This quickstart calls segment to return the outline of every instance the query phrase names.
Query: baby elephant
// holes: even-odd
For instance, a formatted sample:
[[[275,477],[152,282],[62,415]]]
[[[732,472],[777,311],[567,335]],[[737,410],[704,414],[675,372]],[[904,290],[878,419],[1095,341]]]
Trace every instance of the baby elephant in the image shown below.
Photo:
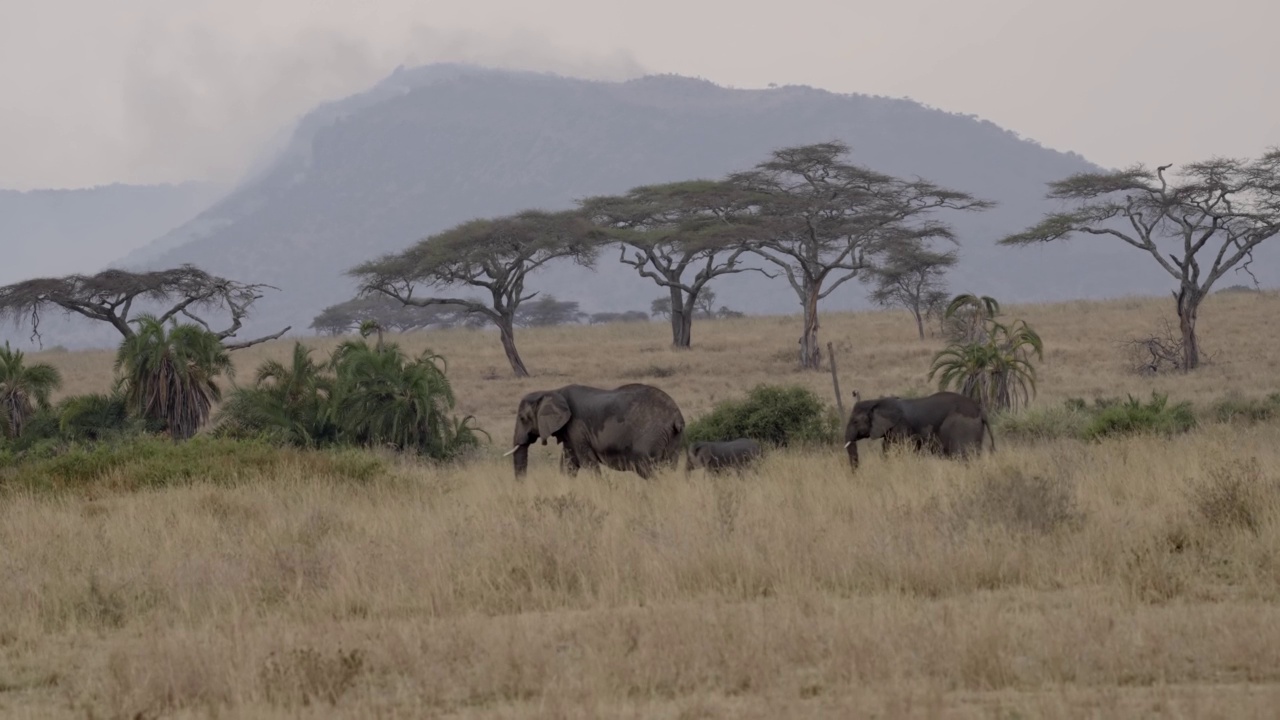
[[[687,478],[693,469],[700,466],[710,473],[719,473],[729,469],[734,469],[740,474],[745,468],[759,460],[763,454],[761,446],[757,441],[747,438],[725,441],[708,441],[691,443],[687,450],[685,473]]]

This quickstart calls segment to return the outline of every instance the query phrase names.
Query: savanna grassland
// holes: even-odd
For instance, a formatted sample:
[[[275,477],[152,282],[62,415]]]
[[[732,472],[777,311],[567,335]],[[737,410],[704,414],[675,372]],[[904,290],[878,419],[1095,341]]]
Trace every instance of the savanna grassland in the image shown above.
[[[1064,399],[1161,394],[1192,402],[1204,420],[1185,435],[1142,434],[1097,442],[997,432],[997,451],[968,463],[881,452],[870,442],[855,476],[840,451],[778,451],[744,478],[667,473],[647,482],[628,474],[560,476],[555,445],[532,447],[529,476],[517,483],[505,459],[516,400],[526,391],[574,382],[607,386],[640,380],[667,389],[691,420],[762,382],[803,385],[832,400],[830,374],[795,372],[797,318],[752,318],[695,323],[693,349],[674,352],[664,323],[522,330],[517,339],[533,378],[513,379],[493,333],[461,330],[390,337],[413,352],[429,347],[447,358],[459,415],[474,415],[494,442],[464,464],[437,467],[375,453],[264,450],[230,476],[215,449],[185,483],[141,491],[126,476],[58,491],[19,491],[18,477],[0,478],[0,713],[7,717],[557,717],[762,718],[795,717],[1273,717],[1280,688],[1280,421],[1218,422],[1207,409],[1235,394],[1244,402],[1280,390],[1280,295],[1239,293],[1210,297],[1201,313],[1202,347],[1216,356],[1190,376],[1140,376],[1128,370],[1120,340],[1151,331],[1172,311],[1170,298],[1005,307],[1006,314],[1026,319],[1046,341],[1032,414],[1062,407]],[[853,388],[868,396],[926,392],[928,360],[944,341],[919,341],[905,313],[824,314],[821,340],[834,343],[846,407]],[[63,394],[103,390],[111,383],[111,352],[33,354],[63,370]],[[291,340],[236,352],[237,377],[246,382],[262,359],[288,357]],[[305,340],[325,354],[337,339]]]

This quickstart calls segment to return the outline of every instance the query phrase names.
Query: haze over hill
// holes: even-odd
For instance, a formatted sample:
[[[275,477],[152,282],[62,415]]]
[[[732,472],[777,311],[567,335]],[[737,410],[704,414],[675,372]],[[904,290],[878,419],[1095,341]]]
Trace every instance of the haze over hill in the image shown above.
[[[39,276],[97,272],[116,260],[193,217],[214,202],[225,189],[213,183],[190,182],[176,185],[139,186],[118,184],[89,188],[32,190],[28,191],[0,190],[0,246],[5,249],[5,262],[0,265],[0,285]]]
[[[624,82],[589,81],[552,75],[452,65],[433,65],[397,71],[366,92],[318,107],[300,121],[286,150],[208,210],[120,260],[123,267],[156,268],[191,263],[229,278],[273,284],[239,337],[270,333],[290,324],[301,335],[322,307],[351,298],[356,287],[342,273],[358,262],[405,248],[422,237],[473,218],[500,215],[531,207],[561,208],[586,195],[621,192],[637,184],[716,176],[752,166],[780,146],[841,139],[853,146],[852,161],[900,176],[917,175],[1000,203],[985,213],[938,215],[954,224],[960,239],[960,263],[949,276],[952,290],[991,294],[1008,303],[1169,292],[1171,280],[1144,254],[1118,243],[1085,238],[1068,245],[1029,249],[996,248],[996,238],[1021,229],[1055,206],[1043,198],[1046,183],[1075,172],[1099,169],[1076,154],[1051,151],[989,122],[899,99],[833,93],[802,86],[740,91],[681,76],[651,76]],[[530,279],[532,288],[580,302],[587,312],[646,309],[660,288],[616,261],[616,250],[603,254],[595,271],[556,265]],[[798,312],[798,302],[785,280],[744,273],[713,282],[719,303],[753,314]],[[867,307],[865,285],[848,283],[823,302],[823,311]],[[1260,262],[1254,268],[1265,286],[1276,283],[1276,271]]]

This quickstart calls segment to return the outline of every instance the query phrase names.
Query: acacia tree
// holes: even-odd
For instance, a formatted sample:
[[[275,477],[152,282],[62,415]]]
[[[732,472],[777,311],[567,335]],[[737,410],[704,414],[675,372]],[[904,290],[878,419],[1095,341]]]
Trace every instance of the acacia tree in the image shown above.
[[[696,319],[711,319],[717,316],[715,305],[716,294],[711,288],[707,287],[699,291],[692,315]],[[661,296],[652,301],[650,307],[651,316],[659,316],[665,319],[671,319],[671,296]],[[724,308],[727,312],[729,308]]]
[[[635,268],[640,275],[667,289],[670,300],[661,307],[654,305],[653,311],[669,319],[672,327],[672,346],[678,348],[690,348],[692,323],[706,284],[716,277],[749,271],[760,272],[773,277],[759,268],[741,267],[740,257],[751,249],[744,228],[733,219],[749,207],[738,187],[724,181],[694,180],[666,184],[638,186],[619,196],[594,196],[581,201],[582,211],[621,245],[620,262]]]
[[[1216,281],[1237,265],[1247,272],[1256,246],[1280,233],[1280,149],[1272,149],[1256,160],[1225,159],[1219,158],[1187,165],[1177,182],[1165,176],[1171,165],[1162,165],[1152,172],[1140,164],[1124,170],[1105,173],[1079,173],[1049,184],[1048,198],[1073,202],[1073,209],[1049,214],[1038,225],[1000,240],[1000,244],[1019,246],[1065,239],[1076,232],[1111,237],[1148,253],[1179,285],[1174,294],[1183,344],[1183,371],[1188,371],[1200,365],[1196,328],[1199,307]]]
[[[247,284],[212,275],[192,265],[186,264],[169,270],[139,272],[111,269],[92,275],[75,274],[57,278],[38,278],[0,287],[0,319],[11,318],[17,325],[28,320],[32,326],[32,339],[38,339],[41,314],[56,308],[111,325],[127,340],[136,336],[129,314],[144,302],[166,305],[165,309],[149,313],[162,325],[182,314],[213,334],[226,350],[237,350],[281,337],[291,326],[271,335],[236,343],[224,343],[239,331],[254,302],[262,297],[261,291],[266,288],[278,289],[264,284]],[[205,313],[223,311],[230,313],[230,325],[216,332],[197,312]]]
[[[749,220],[758,234],[752,250],[782,269],[802,304],[804,321],[800,344],[800,366],[811,370],[820,368],[818,303],[841,285],[869,268],[874,257],[896,243],[919,243],[938,238],[955,240],[948,225],[926,217],[938,209],[983,210],[995,204],[921,179],[903,180],[843,160],[849,149],[844,142],[834,141],[779,149],[750,170],[731,175],[729,181],[748,194],[755,209]]]
[[[529,373],[515,346],[515,315],[521,303],[539,294],[524,292],[528,273],[555,259],[568,259],[589,268],[596,258],[598,234],[577,211],[552,212],[529,210],[501,218],[472,220],[422,240],[405,251],[361,264],[347,272],[361,281],[360,295],[379,292],[410,306],[427,307],[443,304],[458,307],[470,315],[483,317],[498,327],[502,345],[516,377],[527,377]],[[432,294],[416,298],[418,286],[438,290],[467,286],[488,293],[488,301],[454,295]]]
[[[943,279],[944,273],[958,261],[955,251],[940,252],[931,250],[921,243],[897,243],[891,247],[883,264],[873,268],[872,274],[875,284],[870,298],[883,307],[901,307],[909,311],[915,320],[920,340],[924,341],[924,317],[940,309],[947,296]]]
[[[522,327],[547,327],[579,322],[588,315],[580,310],[580,303],[576,301],[562,301],[549,294],[540,297],[535,301],[524,304],[517,312],[515,318],[515,325]]]

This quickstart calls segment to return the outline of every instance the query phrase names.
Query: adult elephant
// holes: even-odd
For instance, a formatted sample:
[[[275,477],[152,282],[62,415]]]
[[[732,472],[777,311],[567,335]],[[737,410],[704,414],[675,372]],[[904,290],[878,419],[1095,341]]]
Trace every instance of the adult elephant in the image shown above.
[[[958,393],[945,391],[921,398],[885,397],[860,401],[856,389],[853,394],[855,402],[845,428],[846,447],[851,469],[856,469],[859,463],[857,441],[867,438],[884,438],[883,448],[886,453],[890,444],[907,444],[920,451],[927,448],[948,457],[965,456],[972,450],[981,453],[984,430],[990,439],[991,451],[995,450],[994,437],[985,410],[974,400]]]
[[[685,426],[684,418],[675,401],[663,390],[647,384],[633,383],[610,389],[573,384],[556,389],[530,392],[521,399],[517,409],[512,449],[503,456],[513,455],[513,469],[517,479],[527,473],[528,446],[540,438],[543,445],[552,437],[562,446],[561,471],[574,476],[582,466],[598,473],[601,465],[620,471],[632,471],[647,479],[660,467],[674,468],[678,465]]]

